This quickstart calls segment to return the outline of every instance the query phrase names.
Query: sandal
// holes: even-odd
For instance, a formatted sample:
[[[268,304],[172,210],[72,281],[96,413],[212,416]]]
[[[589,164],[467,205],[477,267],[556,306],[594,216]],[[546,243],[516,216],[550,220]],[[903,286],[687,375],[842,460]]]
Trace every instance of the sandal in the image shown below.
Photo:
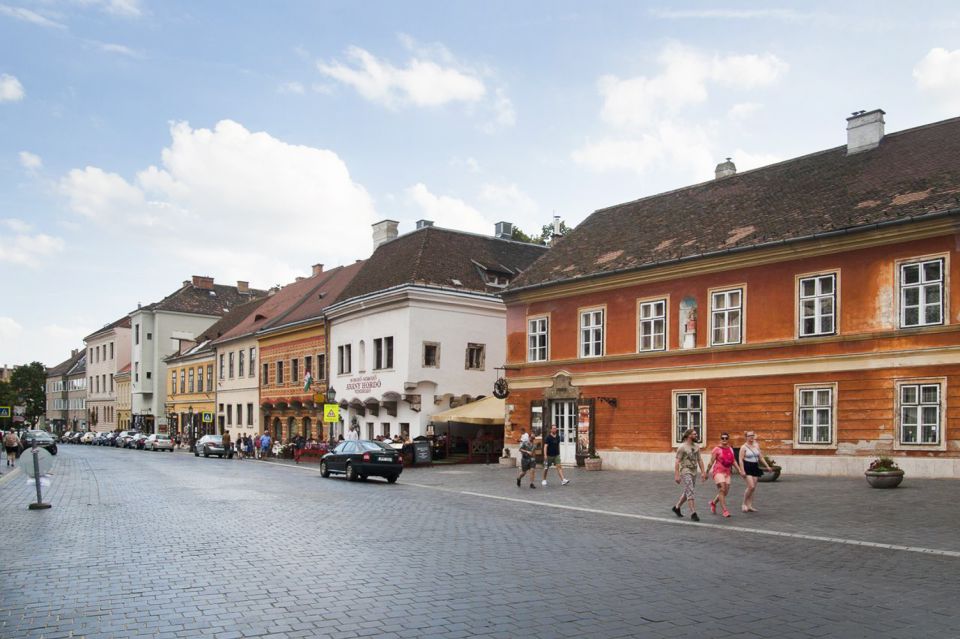
[[[723,510],[723,517],[728,518],[731,516],[728,510]]]

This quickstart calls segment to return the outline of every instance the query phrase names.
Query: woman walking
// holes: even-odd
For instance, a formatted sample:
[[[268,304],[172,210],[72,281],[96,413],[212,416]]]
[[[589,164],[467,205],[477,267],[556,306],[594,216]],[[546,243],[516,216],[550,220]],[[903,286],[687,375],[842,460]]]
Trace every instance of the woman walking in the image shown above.
[[[735,468],[742,478],[744,473],[739,464],[730,445],[728,433],[724,432],[720,438],[720,445],[713,448],[707,472],[711,472],[717,488],[717,494],[710,502],[711,513],[716,514],[717,504],[719,502],[724,517],[731,517],[726,502],[726,498],[729,492],[731,479],[731,470]]]
[[[3,444],[7,457],[7,467],[15,466],[16,456],[20,441],[16,433],[12,430],[9,430],[3,438]]]
[[[746,442],[740,449],[740,462],[745,474],[746,486],[744,494],[742,508],[742,512],[757,512],[753,505],[758,479],[762,474],[760,467],[761,462],[768,471],[772,469],[761,453],[759,445],[756,441],[755,433],[748,430],[745,434]]]

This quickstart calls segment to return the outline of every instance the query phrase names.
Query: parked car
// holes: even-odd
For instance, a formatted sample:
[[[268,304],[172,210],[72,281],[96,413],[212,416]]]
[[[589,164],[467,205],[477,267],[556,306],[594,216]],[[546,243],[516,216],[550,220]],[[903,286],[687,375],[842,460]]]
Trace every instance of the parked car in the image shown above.
[[[75,444],[79,443],[80,440],[85,433],[78,431],[73,433],[67,443]]]
[[[203,455],[204,457],[208,457],[212,455],[216,455],[221,458],[226,454],[223,444],[221,435],[206,435],[196,442],[194,452],[195,456]]]
[[[82,434],[80,438],[79,443],[84,444],[90,444],[97,438],[97,433],[91,432],[87,432]]]
[[[105,434],[103,438],[97,443],[102,446],[113,446],[114,441],[118,434],[118,433],[114,432],[110,432]]]
[[[66,443],[70,438],[73,434],[73,431],[66,431],[59,437],[59,441],[62,443]]]
[[[145,442],[148,436],[147,434],[139,433],[128,442],[128,447],[140,450],[143,450]]]
[[[136,435],[139,434],[139,431],[134,430],[122,431],[114,440],[114,446],[123,448],[127,447],[127,443]]]
[[[370,440],[355,440],[340,442],[335,449],[322,457],[320,469],[322,477],[329,477],[331,473],[343,473],[349,481],[365,480],[370,476],[384,477],[390,483],[395,483],[402,472],[402,461],[401,452],[384,443]]]
[[[149,450],[153,451],[162,450],[167,450],[173,453],[174,447],[173,442],[169,435],[163,434],[152,434],[146,438],[143,446],[144,450]]]
[[[22,455],[25,450],[30,449],[35,441],[39,447],[46,449],[51,455],[57,455],[57,445],[54,437],[45,431],[39,430],[26,430],[21,432],[20,437],[20,443],[18,455]]]

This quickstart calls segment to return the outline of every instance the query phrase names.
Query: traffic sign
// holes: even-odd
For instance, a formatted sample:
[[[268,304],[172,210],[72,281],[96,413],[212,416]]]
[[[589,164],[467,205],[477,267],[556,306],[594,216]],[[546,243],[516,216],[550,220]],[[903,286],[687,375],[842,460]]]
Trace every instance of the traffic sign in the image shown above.
[[[11,418],[11,406],[0,406],[0,418]]]
[[[213,413],[211,412],[202,412],[202,423],[207,424],[213,423]]]
[[[326,423],[334,423],[340,421],[340,408],[338,404],[324,404],[324,410],[323,421]]]
[[[42,476],[48,473],[52,467],[53,463],[53,457],[48,451],[39,447],[36,451],[39,471],[39,475]],[[26,474],[33,479],[36,476],[34,470],[34,465],[29,457],[34,452],[28,448],[21,454],[21,467]]]

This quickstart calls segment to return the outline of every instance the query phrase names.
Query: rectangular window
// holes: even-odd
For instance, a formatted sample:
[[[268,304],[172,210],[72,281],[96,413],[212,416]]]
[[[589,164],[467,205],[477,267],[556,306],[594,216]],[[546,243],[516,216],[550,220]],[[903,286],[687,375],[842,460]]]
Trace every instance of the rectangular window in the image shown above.
[[[283,361],[276,361],[276,382],[278,386],[284,384],[284,365]]]
[[[114,342],[110,342],[109,347],[110,356],[110,360],[112,360],[115,358],[114,355]]]
[[[139,324],[135,324],[135,344],[140,344],[140,326]]]
[[[193,393],[195,392],[195,373],[193,368],[188,369],[188,392]]]
[[[944,288],[944,261],[942,258],[900,265],[900,324],[901,328],[943,324]]]
[[[835,410],[835,386],[819,387],[797,387],[797,440],[798,444],[823,445],[831,445],[835,443],[835,428],[834,424]]]
[[[268,386],[269,372],[269,363],[262,363],[262,373],[261,386]]]
[[[326,365],[325,354],[317,354],[317,364],[315,374],[316,378],[322,380],[326,379]]]
[[[232,411],[233,405],[227,403],[226,408],[226,423],[228,426],[232,425]]]
[[[220,353],[219,358],[219,378],[220,380],[224,379],[225,375],[225,355]]]
[[[704,397],[704,391],[674,391],[673,395],[674,403],[674,435],[675,445],[681,443],[683,433],[688,429],[693,428],[697,433],[701,442],[705,442]]]
[[[291,361],[291,381],[295,383],[299,381],[299,358],[293,358]]]
[[[799,281],[799,333],[801,337],[825,335],[831,335],[835,333],[836,293],[836,274],[803,277]]]
[[[228,355],[228,375],[230,379],[234,378],[235,353],[231,351]]]
[[[134,365],[134,382],[138,382],[139,380],[139,362],[135,362]]]
[[[253,403],[247,403],[247,426],[254,426],[253,415]]]
[[[656,351],[665,350],[666,346],[666,299],[643,302],[639,303],[639,351]]]
[[[483,370],[485,363],[485,345],[481,344],[467,343],[465,367],[468,370]]]
[[[434,342],[423,342],[423,367],[439,367],[440,345]]]
[[[256,374],[256,347],[250,347],[249,352],[249,376],[252,377]]]
[[[728,290],[711,292],[711,328],[712,345],[740,344],[742,340],[742,313],[743,289],[738,288]]]
[[[540,317],[528,320],[528,361],[547,361],[548,357],[548,317]]]
[[[244,377],[245,371],[245,354],[242,349],[238,351],[238,368],[237,372],[239,377]]]
[[[940,383],[904,383],[899,385],[899,426],[898,441],[900,445],[920,445],[939,446],[942,441],[942,389]]]
[[[243,425],[242,412],[242,404],[237,404],[236,407],[236,416],[237,420],[236,422],[238,426]]]
[[[113,393],[114,391],[114,375],[112,372],[109,376],[109,384],[110,392]]]
[[[204,381],[203,366],[196,368],[197,376],[197,392],[201,393],[204,392]]]
[[[308,373],[312,376],[314,381],[318,378],[312,366],[313,364],[312,356],[304,356],[304,374],[305,378]]]
[[[375,361],[375,369],[393,369],[393,336],[374,339]]]
[[[181,369],[180,374],[180,393],[182,394],[186,392],[186,373],[185,369]]]
[[[580,311],[580,357],[595,357],[603,355],[603,351],[604,309],[594,309],[596,310]]]
[[[207,392],[210,392],[214,390],[213,379],[213,365],[207,365]]]

